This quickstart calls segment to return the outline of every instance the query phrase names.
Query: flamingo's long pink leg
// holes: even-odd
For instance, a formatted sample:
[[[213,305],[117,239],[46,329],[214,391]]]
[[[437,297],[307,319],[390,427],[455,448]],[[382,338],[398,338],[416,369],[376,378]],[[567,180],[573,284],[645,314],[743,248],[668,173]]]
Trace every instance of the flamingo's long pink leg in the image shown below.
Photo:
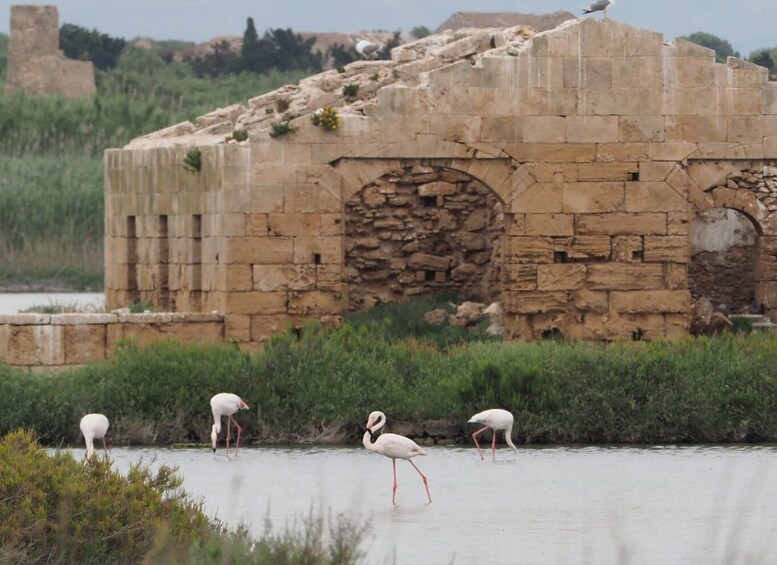
[[[395,506],[396,504],[396,500],[395,502],[396,495],[396,491],[398,487],[397,480],[396,463],[396,459],[392,459],[393,466],[394,480],[392,495],[392,502]]]
[[[493,460],[495,463],[495,447],[496,437],[497,433],[496,430],[491,430],[493,431],[492,436],[492,452]]]
[[[235,417],[231,416],[230,417],[234,423],[234,424],[237,429],[237,437],[235,447],[235,457],[237,457],[238,453],[239,442],[242,429],[242,428],[234,418]]]
[[[427,478],[413,462],[412,460],[408,459],[408,462],[415,468],[422,478],[427,494],[430,503],[432,502],[431,497],[428,486],[428,482]]]
[[[227,425],[226,446],[226,455],[228,459],[229,457],[229,452],[230,432],[230,425],[231,417],[227,417]]]
[[[472,437],[476,445],[476,447],[481,458],[481,460],[484,460],[483,455],[477,440],[477,436],[490,427],[486,426],[479,430],[478,430],[472,434]]]

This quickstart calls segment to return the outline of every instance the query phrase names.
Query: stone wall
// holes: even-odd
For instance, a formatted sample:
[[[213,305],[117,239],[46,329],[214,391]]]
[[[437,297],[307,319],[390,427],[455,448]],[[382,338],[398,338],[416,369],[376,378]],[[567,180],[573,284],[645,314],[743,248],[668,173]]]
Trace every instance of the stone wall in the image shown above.
[[[501,202],[481,183],[464,173],[428,166],[416,166],[380,179],[366,186],[346,203],[345,254],[345,276],[348,283],[349,308],[354,311],[368,308],[380,302],[399,302],[445,289],[453,291],[461,298],[489,303],[498,300],[501,287],[500,267],[502,263],[501,238],[504,233],[504,216]]]
[[[52,95],[73,98],[82,98],[94,96],[96,89],[93,66],[91,62],[68,60],[59,48],[59,21],[57,8],[53,6],[16,5],[11,7],[10,41],[6,81],[6,90],[8,94],[20,90],[33,95]]]
[[[6,315],[0,316],[0,358],[13,367],[34,372],[67,369],[108,358],[116,349],[122,340],[131,340],[141,346],[165,338],[172,338],[181,343],[218,342],[224,339],[224,317],[217,314],[153,314],[59,314],[55,315],[29,314]]]
[[[691,296],[689,277],[691,226],[696,216],[716,207],[737,210],[750,217],[759,235],[753,277],[756,300],[777,311],[777,218],[765,169],[777,156],[777,84],[768,82],[767,70],[737,59],[718,64],[712,51],[682,40],[667,45],[661,35],[615,21],[571,20],[544,34],[516,28],[446,32],[394,49],[391,61],[362,61],[314,76],[274,92],[134,140],[125,149],[109,151],[106,160],[106,262],[108,307],[118,307],[139,296],[179,309],[220,310],[227,316],[226,338],[257,344],[277,329],[315,319],[336,319],[342,312],[444,286],[502,301],[506,336],[511,339],[539,339],[546,334],[597,340],[670,338],[688,333]],[[310,115],[323,104],[338,107],[343,122],[335,132],[313,126]],[[454,184],[476,196],[459,217],[443,194]],[[201,172],[185,172],[182,163],[187,150],[195,146],[203,153]],[[294,133],[274,137],[272,126],[288,122]],[[231,131],[247,129],[249,141],[234,142]],[[486,224],[481,233],[465,224],[477,209],[472,225]],[[348,85],[358,86],[357,96],[343,94]],[[201,290],[199,302],[186,297]]]

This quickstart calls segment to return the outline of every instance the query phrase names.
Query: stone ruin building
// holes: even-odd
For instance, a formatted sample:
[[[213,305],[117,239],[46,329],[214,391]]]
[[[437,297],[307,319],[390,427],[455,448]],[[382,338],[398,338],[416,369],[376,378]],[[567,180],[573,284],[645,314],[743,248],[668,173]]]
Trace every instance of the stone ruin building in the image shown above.
[[[105,329],[83,330],[79,343],[104,343],[107,352],[118,335],[149,339],[200,324],[191,334],[257,345],[276,332],[315,320],[335,324],[343,312],[447,289],[484,302],[501,301],[506,339],[538,339],[556,335],[585,340],[658,339],[687,335],[692,301],[734,277],[750,286],[729,300],[731,310],[756,304],[771,316],[777,311],[777,83],[769,82],[766,69],[736,59],[718,65],[713,51],[682,40],[667,44],[662,35],[613,21],[572,20],[544,33],[525,27],[447,31],[394,49],[391,61],[361,61],[305,79],[299,83],[139,138],[105,154],[106,297],[109,310],[147,301],[169,313],[153,315],[106,314]],[[334,132],[314,126],[310,116],[325,105],[337,108],[343,121]],[[729,230],[735,221],[737,237],[720,236]],[[732,246],[746,248],[729,258]]]
[[[18,91],[23,91],[33,95],[52,95],[73,98],[91,98],[96,92],[93,64],[89,61],[78,61],[67,59],[59,48],[59,19],[56,6],[15,5],[11,7],[10,41],[6,82],[6,90],[8,94]]]

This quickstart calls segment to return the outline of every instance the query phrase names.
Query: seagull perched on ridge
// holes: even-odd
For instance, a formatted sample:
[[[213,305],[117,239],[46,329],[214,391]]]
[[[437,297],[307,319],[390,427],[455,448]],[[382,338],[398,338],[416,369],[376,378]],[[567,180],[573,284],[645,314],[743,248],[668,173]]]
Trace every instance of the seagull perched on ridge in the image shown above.
[[[384,47],[374,42],[362,39],[357,42],[355,47],[357,52],[365,59],[376,59],[379,53]]]
[[[586,14],[598,11],[604,11],[604,19],[607,19],[607,7],[615,3],[615,0],[596,0],[591,4],[582,10],[583,13]]]

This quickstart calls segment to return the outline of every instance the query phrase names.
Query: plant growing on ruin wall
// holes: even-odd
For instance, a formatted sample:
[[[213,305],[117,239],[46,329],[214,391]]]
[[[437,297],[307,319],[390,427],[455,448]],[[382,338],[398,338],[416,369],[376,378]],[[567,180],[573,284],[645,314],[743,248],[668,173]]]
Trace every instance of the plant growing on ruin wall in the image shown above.
[[[328,131],[334,131],[338,129],[342,122],[342,119],[339,115],[337,110],[329,106],[325,106],[315,111],[311,117],[311,120],[314,126],[321,128]]]
[[[288,120],[283,122],[276,122],[271,125],[272,130],[269,135],[274,138],[278,138],[293,132],[297,129],[289,124]]]
[[[350,84],[343,86],[343,95],[347,98],[353,98],[357,96],[359,89],[359,84],[350,83]]]
[[[193,148],[188,151],[184,159],[183,164],[185,169],[191,172],[200,172],[202,165],[202,156],[200,150],[196,148]]]
[[[245,141],[248,139],[248,134],[247,130],[243,129],[239,129],[241,130],[235,130],[233,133],[232,138],[236,141],[240,142]]]

